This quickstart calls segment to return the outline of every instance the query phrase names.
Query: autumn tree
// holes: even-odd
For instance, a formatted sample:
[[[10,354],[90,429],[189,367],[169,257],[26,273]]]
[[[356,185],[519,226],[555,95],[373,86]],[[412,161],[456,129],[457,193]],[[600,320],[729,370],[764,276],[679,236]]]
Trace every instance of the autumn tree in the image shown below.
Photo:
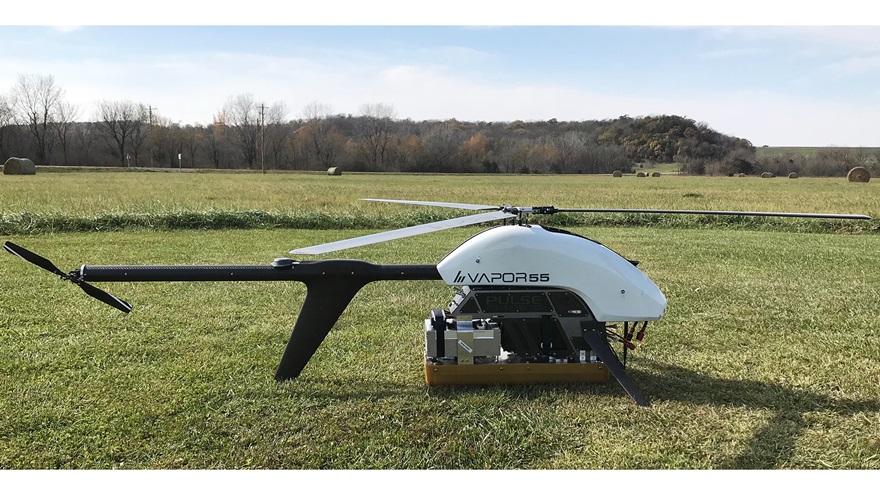
[[[208,157],[210,162],[214,168],[222,169],[228,155],[228,135],[226,123],[227,118],[225,111],[221,111],[214,115],[212,123],[204,128],[203,138],[201,141],[202,148]]]
[[[497,165],[494,167],[489,166],[490,143],[484,131],[479,131],[464,141],[461,145],[458,152],[459,159],[462,165],[465,170],[478,170],[482,167],[484,172],[497,172]]]
[[[396,143],[395,152],[392,157],[398,168],[401,170],[409,172],[416,171],[425,171],[419,167],[425,154],[424,142],[419,135],[410,134],[399,138]]]
[[[32,75],[20,75],[12,93],[13,108],[21,124],[27,127],[34,139],[36,151],[36,162],[42,164],[47,163],[54,143],[54,136],[51,128],[53,120],[57,114],[57,109],[63,98],[64,91],[56,86],[52,76],[30,74]]]
[[[531,172],[536,173],[549,173],[557,158],[557,150],[552,141],[552,137],[543,137],[533,141],[532,148],[530,152],[530,163],[529,167]]]

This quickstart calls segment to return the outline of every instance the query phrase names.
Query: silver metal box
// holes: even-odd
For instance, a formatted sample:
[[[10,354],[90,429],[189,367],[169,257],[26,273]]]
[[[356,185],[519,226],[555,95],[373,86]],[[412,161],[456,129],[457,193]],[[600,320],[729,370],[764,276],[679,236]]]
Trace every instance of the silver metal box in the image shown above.
[[[457,321],[447,326],[448,329],[444,331],[444,355],[439,357],[437,347],[437,332],[433,327],[431,319],[425,319],[425,348],[427,357],[442,358],[456,358],[460,364],[471,363],[474,356],[498,356],[501,352],[501,345],[500,328],[498,323],[486,320],[464,321]]]

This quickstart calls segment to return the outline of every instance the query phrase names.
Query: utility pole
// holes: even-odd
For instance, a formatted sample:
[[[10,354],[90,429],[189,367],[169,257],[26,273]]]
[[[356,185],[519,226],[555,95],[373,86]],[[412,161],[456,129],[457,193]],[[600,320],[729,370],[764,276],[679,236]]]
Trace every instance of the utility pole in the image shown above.
[[[148,108],[149,118],[149,122],[148,137],[150,141],[149,152],[150,163],[150,167],[153,167],[153,146],[154,144],[152,134],[152,111],[157,108],[150,106]]]
[[[264,147],[265,111],[266,107],[264,103],[260,103],[260,154],[261,172],[265,175],[264,158]]]

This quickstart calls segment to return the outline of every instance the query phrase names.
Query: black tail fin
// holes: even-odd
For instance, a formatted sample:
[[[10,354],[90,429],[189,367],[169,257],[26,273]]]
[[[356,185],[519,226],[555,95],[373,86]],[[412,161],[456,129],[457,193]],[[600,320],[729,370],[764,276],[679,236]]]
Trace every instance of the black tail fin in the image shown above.
[[[372,280],[333,277],[306,282],[307,294],[291,335],[275,374],[275,379],[279,381],[296,378],[301,372],[344,310],[359,290]]]

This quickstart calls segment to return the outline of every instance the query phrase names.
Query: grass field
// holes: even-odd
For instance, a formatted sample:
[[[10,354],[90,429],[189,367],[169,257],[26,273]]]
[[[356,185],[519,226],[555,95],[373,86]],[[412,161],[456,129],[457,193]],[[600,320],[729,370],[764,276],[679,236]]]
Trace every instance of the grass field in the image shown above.
[[[785,147],[781,146],[765,147],[761,146],[756,148],[756,155],[760,157],[769,155],[788,154],[811,156],[821,151],[838,150],[845,150],[853,152],[863,153],[869,155],[876,155],[880,152],[880,148],[874,147],[839,147],[835,146],[817,147]]]
[[[880,469],[880,270],[876,270],[880,241],[875,223],[854,233],[837,234],[838,224],[790,229],[778,223],[714,224],[697,217],[684,223],[644,222],[638,226],[610,227],[571,217],[571,229],[642,263],[639,267],[659,285],[670,302],[665,317],[649,327],[645,342],[630,356],[628,368],[653,406],[638,408],[614,381],[601,385],[429,388],[424,384],[422,319],[449,300],[452,290],[439,282],[378,282],[362,289],[298,380],[277,384],[271,379],[306,290],[299,283],[247,283],[99,284],[135,306],[126,316],[13,256],[0,256],[0,456],[1,468],[181,468],[718,469],[729,468]],[[434,215],[416,207],[359,203],[358,197],[386,197],[467,202],[585,206],[827,211],[880,215],[877,185],[825,179],[690,178],[369,176],[82,173],[0,178],[4,237],[45,256],[66,270],[85,264],[265,263],[295,247],[347,238]],[[182,228],[178,223],[158,229],[131,221],[137,214],[155,220],[182,212],[196,216],[212,210],[235,213],[264,211],[326,219],[331,228]],[[332,254],[380,263],[433,263],[479,229],[475,226]],[[68,219],[98,218],[113,212],[121,217],[99,231]],[[20,216],[53,221],[29,230]]]
[[[149,228],[153,229],[275,227],[323,229],[400,227],[460,215],[454,210],[368,203],[358,199],[368,197],[464,202],[487,204],[551,205],[566,207],[651,208],[865,213],[880,218],[880,186],[877,181],[861,184],[848,183],[843,179],[774,179],[665,176],[654,178],[596,176],[416,175],[390,175],[348,174],[340,177],[312,174],[239,174],[107,173],[39,174],[31,177],[3,176],[0,185],[0,235]],[[858,223],[752,220],[741,217],[656,217],[617,215],[557,215],[547,220],[562,225],[647,225],[681,227],[718,226],[822,231],[843,230],[879,230],[878,220]]]

